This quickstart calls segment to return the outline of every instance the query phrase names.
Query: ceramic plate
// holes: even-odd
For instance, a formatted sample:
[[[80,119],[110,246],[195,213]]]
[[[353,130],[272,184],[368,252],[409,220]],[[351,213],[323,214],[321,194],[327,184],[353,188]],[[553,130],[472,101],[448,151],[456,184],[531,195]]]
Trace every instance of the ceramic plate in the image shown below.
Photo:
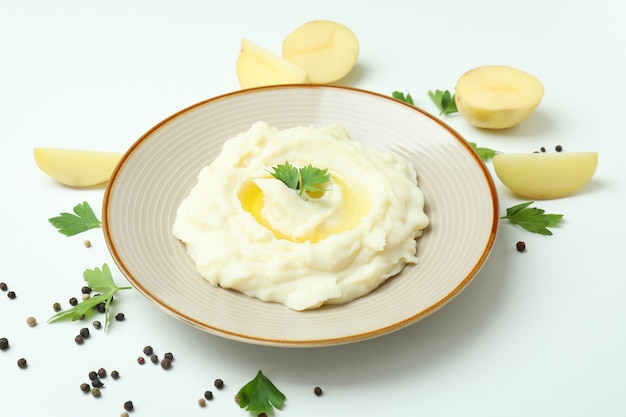
[[[103,206],[103,223],[106,242],[115,262],[134,287],[160,308],[189,324],[213,334],[244,342],[278,346],[321,346],[353,342],[383,335],[414,323],[442,307],[467,286],[486,260],[493,246],[498,226],[498,204],[496,191],[489,171],[461,136],[438,119],[414,107],[381,94],[345,87],[292,85],[244,90],[222,95],[188,107],[161,122],[136,141],[123,157],[107,186]],[[314,311],[296,312],[276,303],[266,303],[230,290],[213,287],[198,274],[182,243],[171,232],[178,206],[195,183],[198,172],[218,155],[224,141],[244,131],[260,119],[281,128],[303,125],[343,125],[354,140],[374,149],[387,149],[412,162],[418,174],[418,182],[424,193],[430,225],[418,242],[419,265],[410,266],[368,295],[344,305],[323,307]]]

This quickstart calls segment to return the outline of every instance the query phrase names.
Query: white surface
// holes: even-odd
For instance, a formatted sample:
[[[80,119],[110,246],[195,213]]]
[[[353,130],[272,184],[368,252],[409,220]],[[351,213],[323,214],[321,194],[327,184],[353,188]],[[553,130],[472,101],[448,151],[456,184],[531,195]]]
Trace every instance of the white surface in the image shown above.
[[[625,148],[621,126],[626,66],[622,51],[626,32],[615,1],[560,1],[391,1],[365,11],[362,2],[320,0],[307,7],[296,1],[229,1],[216,6],[206,1],[0,1],[0,139],[4,147],[0,160],[4,196],[0,206],[4,239],[1,279],[18,293],[15,301],[0,293],[0,337],[10,338],[11,350],[0,352],[0,410],[3,415],[119,415],[126,399],[135,402],[135,416],[182,415],[247,415],[231,400],[238,389],[261,368],[289,398],[280,416],[356,415],[493,416],[624,416],[626,411],[623,395],[626,384],[625,280],[623,208],[626,189],[622,158]],[[474,282],[448,306],[424,320],[399,332],[361,343],[318,349],[284,349],[243,344],[200,332],[161,312],[134,290],[119,295],[114,310],[126,313],[127,321],[113,324],[108,334],[97,332],[81,347],[72,342],[82,323],[45,324],[54,301],[63,302],[80,291],[83,270],[111,261],[99,229],[69,239],[59,235],[46,220],[86,199],[95,209],[101,205],[103,190],[68,190],[38,172],[31,155],[34,145],[123,151],[152,125],[189,104],[238,88],[234,65],[242,36],[278,52],[283,37],[304,22],[317,18],[334,19],[355,30],[362,47],[357,69],[344,82],[349,85],[388,94],[395,90],[410,91],[420,107],[435,112],[426,94],[429,89],[451,89],[462,72],[482,64],[508,64],[528,71],[543,81],[547,93],[536,115],[512,131],[493,133],[474,129],[456,115],[444,119],[469,140],[504,151],[530,151],[559,144],[566,150],[598,150],[601,160],[594,181],[575,197],[538,203],[546,210],[565,214],[565,221],[552,237],[541,237],[503,223],[492,256]],[[123,373],[118,382],[107,379],[102,398],[95,399],[77,389],[90,370],[103,366]],[[144,345],[152,344],[160,355],[171,350],[177,359],[168,373],[149,363],[141,367],[134,362]],[[227,384],[203,410],[196,401],[218,376]],[[502,208],[519,202],[500,186]],[[528,250],[523,255],[514,250],[517,240],[526,240]],[[28,315],[36,316],[41,324],[31,329],[24,322]],[[21,371],[15,363],[20,356],[29,359],[29,368]],[[326,391],[319,399],[311,391],[317,384]],[[86,237],[94,243],[90,250],[82,246]]]

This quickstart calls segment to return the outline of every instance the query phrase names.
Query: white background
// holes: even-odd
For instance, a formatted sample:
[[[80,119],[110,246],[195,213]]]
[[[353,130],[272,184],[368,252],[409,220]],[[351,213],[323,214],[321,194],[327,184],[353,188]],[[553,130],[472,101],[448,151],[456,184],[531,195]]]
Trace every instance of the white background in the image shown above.
[[[0,352],[0,413],[4,416],[119,415],[126,399],[135,402],[135,416],[246,416],[232,400],[238,389],[261,369],[287,396],[286,406],[276,416],[412,415],[417,416],[626,416],[626,302],[624,223],[625,186],[623,113],[626,32],[618,2],[606,0],[451,1],[388,1],[376,3],[329,0],[306,2],[275,0],[254,1],[0,0],[0,172],[1,184],[0,223],[3,240],[0,277],[18,296],[14,301],[0,293],[0,337],[9,337],[11,349]],[[84,270],[112,262],[99,228],[69,239],[57,233],[46,220],[86,199],[99,213],[104,189],[76,190],[60,186],[37,169],[32,156],[34,146],[124,151],[155,123],[190,104],[239,88],[234,66],[242,37],[278,53],[283,37],[308,20],[333,19],[350,27],[360,39],[361,51],[356,69],[340,83],[391,95],[393,90],[409,91],[419,107],[436,112],[426,93],[431,89],[453,89],[460,74],[478,65],[503,64],[526,70],[544,82],[545,98],[536,113],[519,127],[492,133],[472,127],[457,114],[443,119],[468,140],[506,152],[527,152],[562,145],[565,151],[598,151],[600,161],[594,180],[574,196],[536,204],[549,212],[565,214],[564,221],[552,237],[537,236],[503,222],[491,256],[475,280],[453,302],[423,321],[386,336],[354,344],[310,349],[261,347],[232,341],[198,331],[163,313],[134,290],[120,294],[112,310],[126,313],[126,322],[113,322],[109,333],[97,332],[81,347],[72,340],[84,322],[45,324],[54,303],[79,294]],[[101,367],[120,370],[120,381],[107,380],[101,399],[79,392],[90,370]],[[141,367],[134,362],[148,343],[161,355],[170,350],[177,358],[168,372],[149,363]],[[520,202],[497,181],[502,210]],[[213,389],[216,398],[203,409],[195,403],[205,390]],[[215,377],[227,383],[222,392],[212,388]],[[515,251],[517,240],[527,241],[526,254]],[[40,325],[29,329],[24,320],[32,314]],[[22,356],[30,365],[23,371],[15,363]],[[312,395],[316,384],[325,389],[322,398]],[[116,283],[125,284],[124,277],[114,268]],[[84,248],[83,239],[91,239],[93,248]]]

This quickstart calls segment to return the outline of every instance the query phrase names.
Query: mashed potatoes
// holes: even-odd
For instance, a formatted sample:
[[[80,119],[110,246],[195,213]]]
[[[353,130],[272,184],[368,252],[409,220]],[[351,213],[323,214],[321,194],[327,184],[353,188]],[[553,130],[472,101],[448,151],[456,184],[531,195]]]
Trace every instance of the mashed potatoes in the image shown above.
[[[174,235],[184,243],[200,274],[213,285],[235,290],[264,301],[281,303],[294,310],[313,309],[325,304],[345,303],[369,293],[390,277],[400,272],[406,264],[416,263],[416,239],[428,224],[422,191],[417,186],[415,170],[409,163],[388,152],[367,150],[358,142],[351,140],[345,129],[337,125],[320,128],[299,127],[282,130],[258,121],[247,131],[225,142],[220,155],[199,173],[197,183],[179,207],[173,229]],[[331,178],[320,198],[300,197],[298,193],[270,175],[272,168],[287,162],[298,168],[309,164],[329,171]]]

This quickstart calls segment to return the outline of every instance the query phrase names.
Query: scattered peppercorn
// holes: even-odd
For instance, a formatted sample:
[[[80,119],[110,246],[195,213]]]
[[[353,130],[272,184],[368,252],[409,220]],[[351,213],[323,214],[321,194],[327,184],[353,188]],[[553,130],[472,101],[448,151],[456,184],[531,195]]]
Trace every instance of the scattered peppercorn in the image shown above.
[[[95,329],[100,329],[102,326],[101,322],[97,320],[92,323],[92,324]]]
[[[91,383],[94,388],[100,388],[104,387],[104,383],[98,378],[95,378]]]
[[[555,149],[557,152],[561,152],[563,149],[561,145],[557,145],[555,148]]]
[[[259,416],[256,417],[267,417],[267,414],[263,412],[257,415]]]
[[[146,355],[152,355],[154,351],[152,347],[153,346],[148,345],[143,348],[143,353]]]
[[[129,414],[126,412],[122,412],[120,415],[120,417],[129,417]]]
[[[125,320],[125,316],[124,313],[117,313],[115,317],[116,320],[119,321],[123,321]]]
[[[7,291],[8,287],[6,283],[4,282],[0,282],[0,290],[5,291]]]
[[[20,358],[19,360],[18,358],[17,364],[19,368],[24,369],[27,367],[27,360],[24,358]]]
[[[113,370],[111,373],[111,377],[116,380],[119,379],[120,375],[118,371],[117,370]]]
[[[156,354],[152,354],[150,358],[151,362],[155,364],[159,363],[159,359],[157,355]]]
[[[81,293],[84,294],[90,294],[92,292],[92,288],[88,286],[83,286],[81,289]]]
[[[90,248],[91,246],[91,241],[89,240],[84,240],[84,242],[83,243],[86,248]]]
[[[101,378],[105,378],[107,376],[107,372],[105,368],[99,368],[99,370],[97,372],[98,377]]]
[[[167,352],[166,354],[165,352],[164,358],[169,359],[171,361],[175,360],[174,359],[174,357],[172,353],[171,352]]]
[[[103,302],[98,304],[94,307],[98,310],[97,311],[101,313],[105,313],[106,311],[106,304]]]
[[[541,147],[540,150],[542,152],[546,152],[546,151],[545,147]]]
[[[85,393],[91,392],[90,391],[90,385],[86,383],[82,383],[80,386],[81,391]]]
[[[84,339],[80,334],[76,336],[74,340],[76,344],[81,345],[84,343]]]
[[[10,299],[15,299],[16,297],[16,293],[13,291],[8,291],[7,296]]]
[[[37,322],[36,318],[32,316],[28,316],[30,317],[27,317],[26,322],[29,327],[33,327],[36,326]]]
[[[53,310],[56,312],[60,311],[61,309],[62,308],[60,303],[59,302],[55,302],[54,304],[53,302]]]
[[[7,338],[6,337],[2,337],[1,339],[0,337],[0,350],[7,350],[9,347],[9,342]]]
[[[207,400],[211,400],[213,399],[213,395],[212,391],[208,390],[204,392],[204,398]]]
[[[140,357],[137,358],[137,362],[141,365],[145,364],[145,360],[144,358],[140,356]]]
[[[218,389],[222,389],[224,387],[224,383],[223,380],[218,378],[214,382],[214,386]]]
[[[81,299],[84,301],[89,299],[90,298],[90,294],[82,294]]]
[[[86,327],[84,327],[80,329],[79,334],[85,339],[89,338],[90,336],[90,332],[88,328]]]
[[[126,401],[123,406],[126,411],[132,411],[134,409],[134,405],[133,405],[132,401]]]
[[[69,300],[69,304],[73,306],[76,306],[78,303],[78,301],[76,297],[71,297]]]
[[[198,398],[198,404],[200,407],[204,407],[206,406],[206,402],[204,398],[200,398],[199,400]]]
[[[322,389],[318,386],[317,385],[314,389],[314,394],[317,396],[321,396],[323,393]]]
[[[97,398],[101,396],[101,391],[100,389],[96,387],[91,389],[91,394],[95,397]]]
[[[516,248],[518,252],[524,252],[526,248],[526,245],[524,241],[518,241],[516,244]]]
[[[90,371],[88,375],[88,376],[91,382],[92,381],[98,378],[98,373],[95,371]]]
[[[161,360],[161,366],[164,370],[168,370],[170,369],[172,364],[172,360],[168,358],[165,358]]]

